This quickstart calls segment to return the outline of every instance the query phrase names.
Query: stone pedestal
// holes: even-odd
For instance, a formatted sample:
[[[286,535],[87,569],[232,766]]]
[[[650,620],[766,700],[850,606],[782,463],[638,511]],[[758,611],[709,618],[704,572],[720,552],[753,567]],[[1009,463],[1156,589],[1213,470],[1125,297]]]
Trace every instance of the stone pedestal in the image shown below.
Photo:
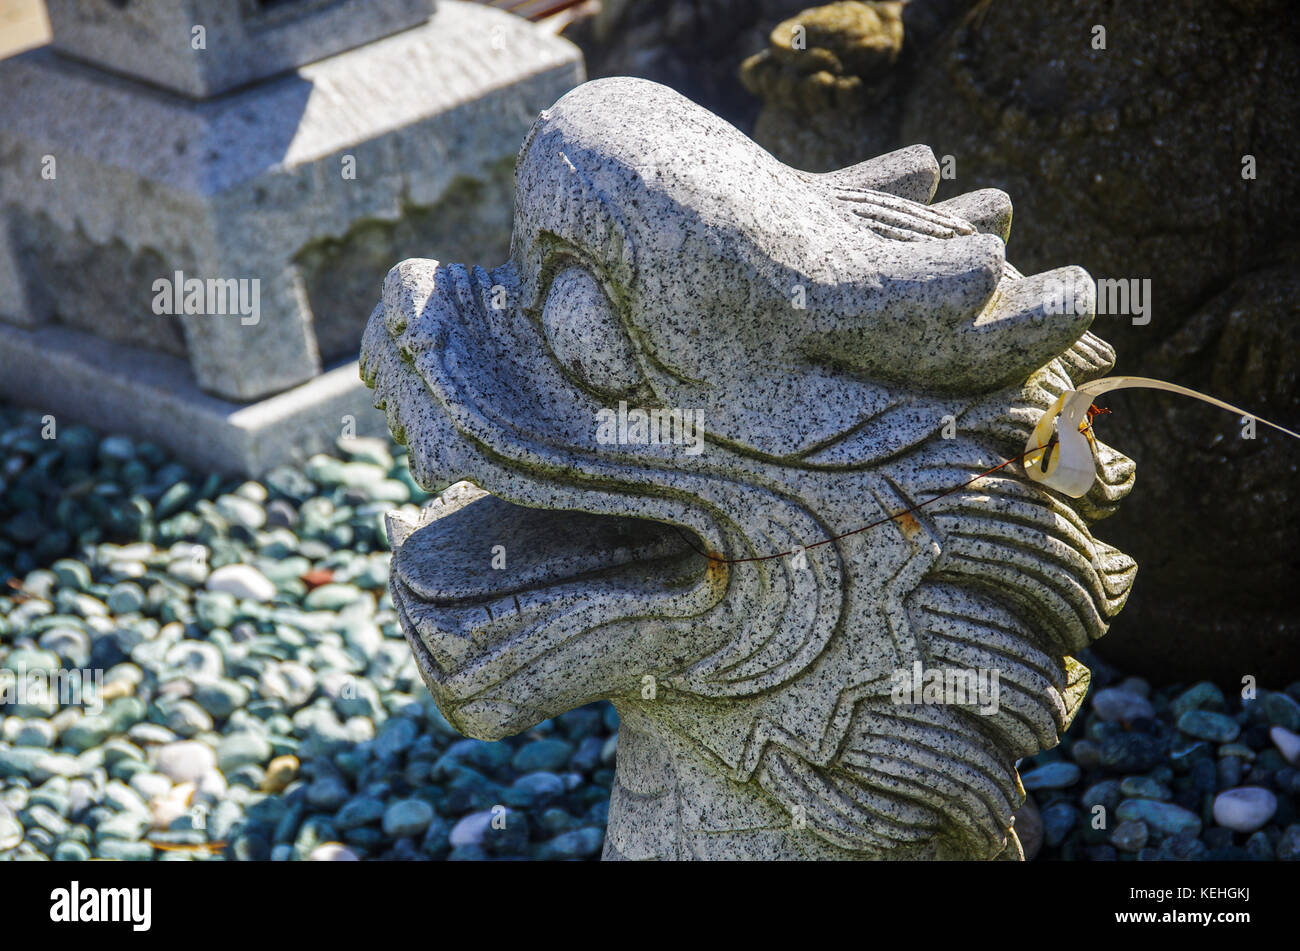
[[[382,427],[356,374],[355,353],[373,298],[392,259],[415,255],[504,257],[509,245],[513,155],[536,114],[583,78],[580,53],[570,44],[502,11],[446,0],[423,23],[395,32],[419,4],[379,3],[383,15],[332,38],[318,24],[340,5],[303,1],[297,34],[288,4],[269,22],[267,4],[238,4],[250,19],[213,11],[204,49],[184,52],[206,4],[170,24],[135,10],[136,25],[68,18],[64,1],[50,5],[56,40],[0,66],[0,336],[0,392],[14,400],[148,438],[214,467],[251,473],[332,444],[351,415],[359,433]],[[266,58],[249,57],[242,43],[266,45]],[[289,65],[296,70],[267,78],[260,73]],[[135,58],[126,55],[134,30],[139,33]],[[371,16],[368,3],[354,10],[354,20]],[[327,57],[301,66],[295,60],[322,53]],[[263,438],[258,427],[274,425],[274,439]],[[119,77],[102,66],[151,79]]]
[[[53,34],[52,47],[59,52],[109,70],[199,98],[207,98],[239,86],[343,52],[427,21],[432,11],[434,0],[129,0],[45,0]]]

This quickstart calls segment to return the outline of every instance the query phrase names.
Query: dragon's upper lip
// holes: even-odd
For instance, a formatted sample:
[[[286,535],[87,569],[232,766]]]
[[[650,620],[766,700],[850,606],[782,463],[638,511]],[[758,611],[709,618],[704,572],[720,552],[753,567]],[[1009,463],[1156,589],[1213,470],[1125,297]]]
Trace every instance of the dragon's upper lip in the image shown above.
[[[593,438],[598,402],[573,390],[565,426],[546,398],[564,405],[563,376],[538,379],[550,363],[536,327],[518,315],[495,314],[472,299],[479,277],[451,274],[401,322],[392,321],[383,304],[369,320],[362,351],[361,372],[396,437],[409,443],[413,476],[428,487],[465,480],[480,488],[472,499],[461,488],[447,496],[454,506],[433,509],[428,524],[403,527],[393,560],[394,597],[405,602],[411,619],[424,629],[442,668],[453,669],[464,663],[469,634],[493,627],[499,635],[508,614],[521,629],[529,619],[517,608],[533,594],[571,589],[617,597],[621,587],[635,587],[641,597],[650,579],[636,576],[649,567],[675,583],[702,583],[710,603],[718,599],[717,573],[705,584],[706,560],[698,552],[721,549],[726,531],[706,506],[656,484],[671,477],[673,447],[653,446],[642,457],[635,447],[615,446],[621,458],[601,459]]]
[[[687,538],[663,523],[642,519],[525,507],[485,494],[452,514],[438,519],[411,534],[394,557],[396,570],[406,589],[426,603],[440,607],[461,608],[484,605],[499,598],[609,575],[636,563],[686,556],[692,550]]]

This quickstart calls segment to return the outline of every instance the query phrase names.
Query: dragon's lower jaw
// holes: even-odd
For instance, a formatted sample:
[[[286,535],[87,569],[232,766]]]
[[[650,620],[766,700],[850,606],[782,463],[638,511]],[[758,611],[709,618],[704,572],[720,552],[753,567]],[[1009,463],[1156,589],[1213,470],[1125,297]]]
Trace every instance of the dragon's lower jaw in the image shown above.
[[[599,645],[590,635],[599,628],[622,624],[624,638],[635,634],[635,624],[627,619],[656,602],[677,598],[706,582],[707,562],[695,551],[697,543],[671,526],[649,520],[518,506],[462,483],[454,486],[427,509],[422,525],[389,521],[395,549],[391,578],[392,597],[424,679],[452,723],[470,735],[496,739],[528,727],[572,703],[576,706],[613,686],[595,673],[602,665],[588,656],[592,651],[619,652],[617,631]],[[542,689],[538,672],[551,666],[572,673],[582,667],[586,676],[569,679],[569,697],[554,688]]]

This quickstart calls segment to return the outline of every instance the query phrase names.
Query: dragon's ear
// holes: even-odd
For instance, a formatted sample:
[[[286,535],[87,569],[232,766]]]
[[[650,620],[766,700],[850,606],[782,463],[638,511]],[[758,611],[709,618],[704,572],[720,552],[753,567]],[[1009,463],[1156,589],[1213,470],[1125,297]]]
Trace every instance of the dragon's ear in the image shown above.
[[[939,165],[931,149],[924,145],[913,145],[839,170],[814,176],[816,179],[836,188],[880,191],[925,204],[929,203],[938,185],[940,173]]]
[[[914,145],[852,166],[815,176],[819,182],[836,190],[851,191],[879,191],[928,205],[936,191],[940,175],[940,168],[931,149],[923,145]],[[1011,198],[1002,190],[989,188],[973,191],[934,205],[933,209],[968,222],[979,232],[998,235],[1005,242],[1009,236],[1012,216]]]
[[[980,312],[961,322],[949,341],[953,363],[947,371],[952,379],[963,379],[969,385],[976,385],[982,380],[1008,385],[1027,378],[1035,370],[1066,351],[1087,331],[1095,313],[1095,286],[1087,272],[1074,265],[1014,280],[1002,280],[997,292]]]
[[[864,244],[841,262],[841,282],[819,292],[818,324],[808,332],[805,352],[884,380],[907,382],[925,378],[935,389],[980,392],[1017,383],[1070,348],[1087,329],[1094,316],[1094,285],[1085,271],[1072,266],[1020,279],[1005,267],[1005,246],[999,237],[982,233],[939,239]]]

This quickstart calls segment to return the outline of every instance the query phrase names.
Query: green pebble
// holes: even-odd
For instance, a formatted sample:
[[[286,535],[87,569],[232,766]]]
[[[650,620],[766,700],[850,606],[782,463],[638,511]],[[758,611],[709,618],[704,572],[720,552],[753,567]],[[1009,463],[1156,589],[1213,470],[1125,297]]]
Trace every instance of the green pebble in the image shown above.
[[[1236,757],[1249,761],[1253,761],[1256,757],[1256,752],[1244,744],[1236,743],[1228,743],[1219,747],[1218,754],[1220,758],[1229,756]]]
[[[307,610],[338,611],[358,601],[365,596],[360,589],[350,584],[339,584],[333,583],[323,585],[310,592],[303,600],[303,605]]]
[[[213,592],[203,591],[196,594],[195,605],[196,616],[201,627],[207,632],[217,628],[229,628],[235,621],[238,615],[238,601],[232,594],[225,592]]]
[[[129,813],[118,813],[100,822],[96,827],[95,832],[96,840],[102,844],[109,840],[134,841],[140,839],[145,831],[146,821],[143,817]]]
[[[1186,735],[1216,743],[1227,743],[1235,740],[1240,733],[1240,727],[1232,718],[1224,714],[1215,713],[1195,708],[1184,713],[1177,719],[1177,729]]]
[[[93,715],[83,717],[64,730],[61,738],[63,744],[78,752],[82,752],[101,745],[115,732],[113,721],[106,715]]]
[[[1184,831],[1193,831],[1197,835],[1201,834],[1202,822],[1200,816],[1174,804],[1145,799],[1126,799],[1117,806],[1115,813],[1120,822],[1141,820],[1151,829],[1166,835],[1174,835]]]
[[[112,587],[106,600],[108,611],[114,615],[130,614],[139,612],[145,607],[147,600],[145,592],[139,585],[132,582],[122,582]]]
[[[156,517],[161,518],[169,517],[181,509],[193,493],[193,488],[188,482],[180,481],[174,483],[161,495],[155,508]]]
[[[1270,724],[1282,727],[1292,732],[1300,732],[1300,704],[1285,693],[1277,692],[1270,692],[1263,700],[1263,710]]]
[[[61,559],[51,564],[51,570],[55,575],[60,586],[77,591],[83,591],[91,584],[92,580],[90,569],[81,562],[71,559]]]
[[[250,732],[240,732],[224,737],[217,746],[216,751],[219,769],[223,773],[232,772],[244,766],[260,766],[272,757],[272,746],[265,738]]]
[[[1170,710],[1175,719],[1192,710],[1201,709],[1209,709],[1217,711],[1225,710],[1225,701],[1223,691],[1216,685],[1207,681],[1196,684],[1184,691],[1170,703]]]
[[[1120,793],[1127,798],[1166,801],[1172,798],[1172,793],[1166,786],[1152,778],[1144,776],[1129,776],[1120,782]]]
[[[55,861],[63,861],[78,862],[91,860],[92,855],[91,850],[84,844],[78,841],[65,839],[58,844],[53,857]]]
[[[211,716],[219,720],[226,719],[235,711],[245,706],[249,701],[249,690],[237,681],[225,679],[197,685],[193,694],[194,701]]]

